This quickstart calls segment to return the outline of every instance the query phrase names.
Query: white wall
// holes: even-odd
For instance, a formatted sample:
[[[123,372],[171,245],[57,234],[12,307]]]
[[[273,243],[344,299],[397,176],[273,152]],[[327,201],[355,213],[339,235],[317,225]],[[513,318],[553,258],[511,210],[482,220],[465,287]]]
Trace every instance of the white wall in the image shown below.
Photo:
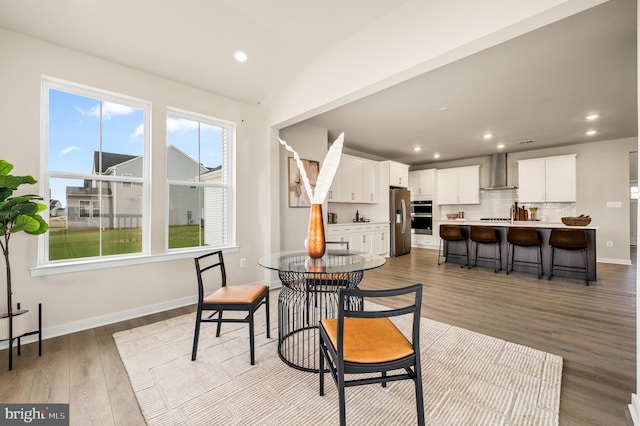
[[[265,272],[257,264],[257,258],[264,253],[265,237],[269,233],[271,189],[269,171],[269,135],[264,114],[260,109],[93,57],[0,29],[0,55],[2,59],[0,70],[0,115],[3,119],[0,125],[1,157],[14,164],[14,174],[39,176],[41,75],[45,75],[151,101],[153,152],[152,176],[153,186],[163,188],[165,184],[166,107],[170,106],[237,122],[237,202],[238,218],[237,239],[239,250],[225,256],[230,283],[249,283],[259,281]],[[196,285],[192,258],[92,271],[33,277],[28,269],[36,265],[37,238],[21,233],[13,236],[11,242],[11,254],[15,302],[22,302],[23,306],[34,307],[42,301],[45,336],[118,319],[118,315],[136,315],[195,300]],[[152,192],[152,208],[155,213],[151,219],[152,232],[156,235],[165,235],[164,213],[166,200],[163,191]],[[162,253],[164,244],[163,238],[155,239],[151,253]],[[247,268],[238,267],[240,257],[247,258]],[[0,312],[6,307],[6,299],[0,296]],[[29,192],[44,191],[38,186]]]

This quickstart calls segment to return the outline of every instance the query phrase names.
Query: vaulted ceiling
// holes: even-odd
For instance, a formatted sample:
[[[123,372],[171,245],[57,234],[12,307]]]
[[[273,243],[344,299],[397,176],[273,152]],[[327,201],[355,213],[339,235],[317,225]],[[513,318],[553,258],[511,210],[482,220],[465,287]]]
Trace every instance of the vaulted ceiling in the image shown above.
[[[494,153],[502,143],[506,152],[577,143],[637,136],[636,63],[636,2],[629,0],[610,1],[312,118],[307,121],[329,129],[331,139],[341,132],[346,133],[346,147],[411,164],[431,162],[435,153],[440,154],[440,161]],[[395,9],[407,0],[324,0],[320,2],[281,0],[186,0],[182,1],[72,0],[41,1],[36,0],[0,0],[1,27],[251,104],[266,105],[324,52]],[[250,56],[246,63],[235,63],[231,54],[240,48]],[[585,115],[594,112],[602,114],[596,122],[585,122]],[[585,131],[592,128],[598,133],[586,137]],[[493,139],[483,139],[485,132],[492,132]]]

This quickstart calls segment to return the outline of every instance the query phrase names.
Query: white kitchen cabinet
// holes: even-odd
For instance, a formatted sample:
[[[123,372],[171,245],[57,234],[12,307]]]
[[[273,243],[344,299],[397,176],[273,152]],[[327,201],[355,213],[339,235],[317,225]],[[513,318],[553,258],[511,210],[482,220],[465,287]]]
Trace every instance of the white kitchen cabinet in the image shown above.
[[[361,177],[362,175],[362,202],[369,203],[374,203],[378,202],[378,174],[378,166],[377,162],[366,160],[362,160]]]
[[[373,161],[347,155],[343,155],[339,166],[331,186],[327,199],[330,202],[355,203],[376,203],[378,199],[377,194],[378,180],[377,163]]]
[[[428,196],[433,198],[436,192],[436,188],[435,184],[436,180],[436,169],[428,169],[409,172],[409,188],[412,197],[419,196]]]
[[[333,225],[328,228],[326,237],[327,241],[348,241],[350,250],[385,255],[389,253],[389,223],[355,223],[347,225]]]
[[[576,155],[561,156],[531,159],[518,161],[518,198],[519,202],[576,202]]]
[[[389,239],[389,233],[390,231],[388,223],[374,226],[373,235],[373,253],[381,255],[385,255],[389,253],[390,248]]]
[[[379,163],[381,170],[381,174],[386,174],[389,178],[389,187],[401,187],[408,188],[409,178],[409,166],[405,164],[399,163],[392,161],[383,161]]]
[[[437,205],[456,204],[480,204],[479,193],[479,165],[463,167],[437,170]]]

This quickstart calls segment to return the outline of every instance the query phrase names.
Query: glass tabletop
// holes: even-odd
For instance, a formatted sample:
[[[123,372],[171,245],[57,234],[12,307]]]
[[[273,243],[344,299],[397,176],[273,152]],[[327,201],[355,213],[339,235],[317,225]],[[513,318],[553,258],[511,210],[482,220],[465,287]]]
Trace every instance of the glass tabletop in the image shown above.
[[[310,258],[305,250],[279,252],[264,256],[258,260],[258,264],[263,267],[283,272],[335,273],[344,272],[354,272],[363,271],[380,267],[386,263],[386,258],[382,256],[368,253],[343,250],[328,250],[322,258],[316,259]]]

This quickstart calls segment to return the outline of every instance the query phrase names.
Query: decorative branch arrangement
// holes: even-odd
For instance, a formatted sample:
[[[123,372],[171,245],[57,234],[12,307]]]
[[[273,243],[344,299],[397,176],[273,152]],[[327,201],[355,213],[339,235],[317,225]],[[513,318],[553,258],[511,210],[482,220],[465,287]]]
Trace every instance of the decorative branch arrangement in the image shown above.
[[[282,139],[278,138],[279,142],[289,151],[292,152],[302,178],[303,183],[311,204],[322,204],[327,196],[340,161],[344,140],[344,133],[342,133],[334,142],[327,153],[322,164],[315,187],[315,192],[312,188],[306,173],[304,166],[300,157],[296,151]]]

